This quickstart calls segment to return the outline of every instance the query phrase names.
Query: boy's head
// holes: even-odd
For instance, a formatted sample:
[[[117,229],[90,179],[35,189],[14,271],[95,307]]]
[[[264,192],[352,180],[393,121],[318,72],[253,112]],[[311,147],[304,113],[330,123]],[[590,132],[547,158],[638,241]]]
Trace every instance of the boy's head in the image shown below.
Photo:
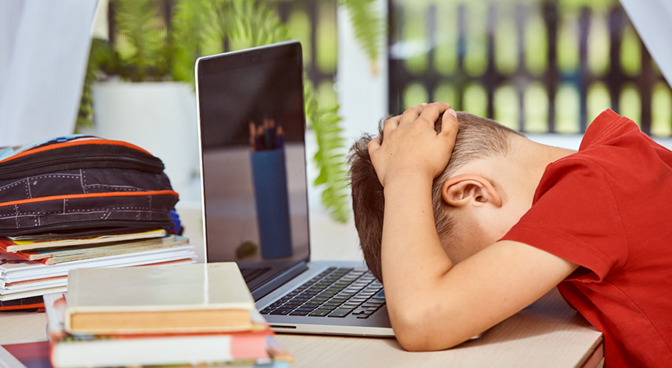
[[[451,158],[443,173],[433,180],[432,197],[435,225],[444,248],[450,256],[451,238],[457,237],[455,230],[455,209],[460,206],[459,200],[473,195],[472,200],[479,201],[480,191],[487,192],[488,188],[479,188],[479,179],[474,181],[469,175],[454,175],[466,165],[478,160],[497,156],[502,157],[508,153],[511,139],[522,135],[491,120],[463,112],[456,112],[460,126]],[[381,244],[383,227],[384,199],[384,192],[370,159],[367,147],[368,142],[375,137],[366,134],[353,145],[350,152],[350,174],[355,225],[359,235],[361,248],[368,267],[377,278],[382,281],[381,254]],[[435,124],[435,131],[440,132],[442,115]],[[381,123],[379,134],[382,143],[384,139]],[[492,183],[484,183],[488,186],[492,190]],[[487,193],[482,196],[488,197]]]

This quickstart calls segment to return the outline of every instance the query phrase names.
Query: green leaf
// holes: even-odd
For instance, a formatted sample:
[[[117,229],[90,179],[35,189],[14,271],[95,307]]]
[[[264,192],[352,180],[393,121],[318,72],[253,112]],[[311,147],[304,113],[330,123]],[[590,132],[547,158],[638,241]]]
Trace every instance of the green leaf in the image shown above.
[[[176,3],[172,18],[172,29],[171,40],[173,53],[171,73],[173,80],[186,82],[194,86],[194,65],[195,61],[200,55],[202,45],[205,43],[205,39],[211,34],[217,32],[207,26],[209,17],[211,17],[212,11],[209,1],[205,0],[183,0]]]
[[[327,177],[324,172],[321,172],[319,176],[315,179],[314,184],[316,186],[318,186],[324,184],[328,182]]]
[[[205,45],[212,49],[214,45],[225,40],[240,47],[255,46],[289,40],[290,36],[287,26],[273,9],[267,7],[264,0],[176,0],[170,27],[163,25],[157,13],[157,0],[112,0],[116,6],[115,19],[123,37],[130,45],[129,50],[121,55],[109,49],[104,61],[97,62],[96,69],[105,69],[108,74],[118,74],[121,78],[136,81],[151,79],[161,79],[168,74],[175,80],[194,83],[194,62],[200,56]],[[322,202],[334,220],[344,222],[349,216],[349,191],[342,133],[338,105],[325,110],[320,107],[311,81],[304,74],[304,106],[307,123],[314,130],[318,148],[313,160],[319,173],[314,185],[322,190]],[[373,0],[337,0],[349,10],[357,39],[363,46],[372,61],[377,59],[379,40],[382,34],[381,19],[372,8]],[[85,82],[79,119],[83,122],[90,116],[90,93]]]
[[[314,97],[314,89],[310,80],[304,75],[304,92],[306,104],[306,118],[311,121],[318,145],[318,151],[313,158],[319,172],[318,178],[312,183],[317,187],[322,187],[323,191],[321,195],[322,203],[335,221],[343,222],[347,221],[349,214],[349,205],[347,173],[345,169],[346,161],[344,156],[337,151],[343,150],[342,139],[339,135],[341,130],[337,125],[342,119],[334,114],[338,107],[327,109],[321,111],[317,110],[317,103]]]
[[[96,72],[102,68],[108,70],[112,68],[110,60],[114,59],[112,51],[108,44],[105,40],[94,38],[91,42],[87,64],[78,113],[75,126],[75,133],[81,133],[84,128],[93,128],[93,110],[92,106],[93,102],[92,84],[97,80]]]
[[[125,73],[132,81],[144,81],[152,77],[160,79],[165,73],[168,63],[165,56],[169,55],[166,49],[168,47],[166,27],[161,24],[157,9],[156,0],[114,0],[115,8],[115,20],[122,35],[128,43],[129,49],[126,54],[122,55],[123,65],[127,67]]]
[[[376,0],[339,0],[339,4],[344,6],[347,10],[349,14],[351,24],[354,30],[356,41],[360,44],[373,66],[379,57],[382,38],[386,31],[385,21],[376,9]]]

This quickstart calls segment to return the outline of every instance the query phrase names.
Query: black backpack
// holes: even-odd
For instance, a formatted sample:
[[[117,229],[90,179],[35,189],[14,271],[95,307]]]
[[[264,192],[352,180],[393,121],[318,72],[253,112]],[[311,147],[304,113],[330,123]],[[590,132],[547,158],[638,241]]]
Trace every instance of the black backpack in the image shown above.
[[[80,235],[137,231],[145,229],[169,228],[173,226],[170,212],[178,201],[178,195],[172,188],[161,160],[141,148],[127,142],[104,139],[87,135],[73,135],[39,143],[27,144],[22,147],[0,150],[0,236],[12,236],[47,233],[69,235]]]

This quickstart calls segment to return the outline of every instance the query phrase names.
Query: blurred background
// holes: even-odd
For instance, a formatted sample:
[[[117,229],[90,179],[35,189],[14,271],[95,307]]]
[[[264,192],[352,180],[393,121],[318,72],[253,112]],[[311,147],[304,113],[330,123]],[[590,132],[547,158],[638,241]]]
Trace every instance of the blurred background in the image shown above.
[[[456,108],[492,118],[512,128],[531,133],[582,133],[590,121],[605,108],[610,108],[638,122],[644,131],[654,136],[667,137],[672,134],[672,93],[619,2],[615,0],[507,0],[484,1],[438,0],[392,0],[383,4],[388,9],[385,41],[389,50],[380,49],[389,66],[389,81],[388,111],[394,114],[421,102],[440,100],[451,102]],[[338,2],[323,0],[295,0],[291,1],[268,1],[268,7],[286,23],[291,38],[300,40],[304,48],[305,69],[316,88],[316,94],[321,106],[327,108],[337,105],[339,51]],[[115,22],[115,2],[108,2],[106,39],[122,55],[130,55],[135,51]],[[201,53],[207,55],[250,47],[252,42],[244,40],[217,39],[213,37],[202,46]],[[169,33],[170,18],[178,1],[174,0],[154,0],[156,26]],[[100,19],[96,27],[103,27],[104,20]]]
[[[530,133],[583,133],[588,125],[604,108],[610,108],[638,122],[643,131],[659,137],[668,137],[671,133],[671,96],[669,88],[619,2],[610,0],[565,0],[545,1],[517,0],[468,2],[456,1],[406,1],[392,0],[389,14],[390,108],[393,112],[429,99],[450,101],[460,109],[492,118],[511,128]]]
[[[636,121],[644,131],[670,148],[672,129],[672,92],[619,0],[413,0],[99,0],[95,12],[83,11],[92,32],[65,28],[51,21],[68,7],[79,10],[86,1],[68,0],[57,6],[27,0],[0,3],[0,146],[24,143],[24,138],[53,133],[55,109],[31,96],[24,104],[13,103],[15,86],[30,78],[34,91],[64,95],[60,90],[43,91],[44,80],[62,78],[60,85],[78,93],[57,131],[61,134],[84,132],[138,144],[162,159],[175,189],[182,195],[177,209],[186,214],[190,238],[201,238],[198,132],[194,91],[194,61],[198,57],[290,39],[299,39],[303,45],[306,91],[308,174],[310,183],[311,239],[329,245],[313,249],[313,259],[360,257],[350,214],[345,157],[348,147],[364,132],[375,132],[380,119],[416,104],[436,100],[450,102],[454,108],[494,119],[543,142],[576,149],[588,124],[607,107]],[[66,55],[41,53],[39,67],[22,62],[19,54],[28,47],[19,39],[46,47],[56,44],[62,49],[75,41],[91,46],[74,48]],[[45,37],[26,36],[22,26],[30,19]],[[67,73],[60,65],[82,65]],[[37,70],[46,70],[46,76],[38,77]],[[28,129],[41,124],[49,129]],[[66,62],[51,63],[49,57]]]

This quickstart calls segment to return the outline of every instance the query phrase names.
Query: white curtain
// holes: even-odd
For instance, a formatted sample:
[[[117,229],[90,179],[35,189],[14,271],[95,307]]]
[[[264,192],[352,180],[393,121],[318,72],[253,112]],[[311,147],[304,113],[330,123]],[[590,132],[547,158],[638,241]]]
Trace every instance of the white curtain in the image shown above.
[[[73,133],[81,94],[90,44],[92,23],[98,0],[0,0],[0,147],[19,144]]]
[[[668,83],[672,85],[672,0],[621,0],[621,3],[635,27],[640,37]]]

